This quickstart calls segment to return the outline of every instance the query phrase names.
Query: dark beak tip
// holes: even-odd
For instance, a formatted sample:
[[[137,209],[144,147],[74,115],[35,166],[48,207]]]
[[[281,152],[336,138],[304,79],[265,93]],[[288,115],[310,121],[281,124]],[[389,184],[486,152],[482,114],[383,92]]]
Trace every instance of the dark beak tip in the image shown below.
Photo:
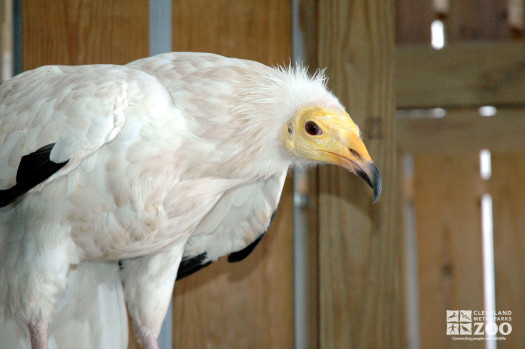
[[[380,182],[378,182],[378,186],[377,184],[373,189],[374,189],[374,193],[373,204],[375,204],[378,200],[382,190],[382,183]]]
[[[374,178],[372,179],[373,187],[372,187],[374,192],[373,205],[377,202],[382,191],[382,180],[381,175],[376,165],[372,164],[374,168]]]
[[[366,166],[368,167],[366,172],[360,169],[354,172],[359,176],[366,181],[366,182],[373,190],[374,195],[373,202],[374,205],[377,202],[382,190],[382,180],[381,175],[377,167],[373,162],[369,162]]]

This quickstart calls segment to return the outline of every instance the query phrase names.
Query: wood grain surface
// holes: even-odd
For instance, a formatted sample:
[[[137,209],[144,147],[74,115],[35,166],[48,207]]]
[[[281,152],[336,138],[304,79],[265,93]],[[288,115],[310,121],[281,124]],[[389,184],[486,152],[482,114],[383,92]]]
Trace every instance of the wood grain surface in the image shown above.
[[[485,105],[507,106],[522,105],[525,88],[525,45],[521,42],[477,42],[467,43],[449,44],[440,51],[433,50],[429,45],[414,45],[398,47],[396,51],[396,70],[395,74],[397,107],[401,109],[441,107],[465,107]]]
[[[453,342],[446,334],[446,310],[463,309],[484,309],[483,294],[483,270],[481,240],[480,182],[478,153],[454,155],[430,154],[415,156],[415,185],[414,200],[415,204],[419,270],[421,348],[483,348],[485,343]]]
[[[124,64],[139,58],[148,57],[149,50],[148,37],[149,33],[148,2],[139,0],[87,0],[83,1],[69,0],[50,1],[24,0],[22,12],[23,19],[22,30],[23,70],[29,70],[43,65],[54,64],[74,65],[99,63]]]
[[[291,56],[291,3],[287,1],[273,0],[257,0],[253,1],[233,0],[173,0],[173,51],[192,51],[211,52],[233,57],[251,59],[270,65],[289,64]]]
[[[525,348],[525,331],[521,330],[525,327],[525,299],[524,295],[525,285],[525,189],[524,181],[525,175],[525,156],[523,151],[503,153],[497,152],[492,153],[492,177],[490,181],[490,191],[493,201],[496,288],[496,306],[498,310],[512,310],[512,319],[510,323],[513,327],[512,333],[508,336],[506,341],[498,341],[498,348],[504,349],[519,348]]]
[[[453,110],[447,112],[446,116],[442,118],[435,118],[421,117],[397,119],[397,141],[398,147],[401,151],[414,154],[433,153],[447,154],[470,153],[478,152],[482,149],[489,149],[500,152],[506,152],[525,151],[525,139],[522,134],[525,129],[525,107],[511,109],[507,108],[500,108],[494,117],[480,117],[477,108]],[[412,112],[416,117],[418,112]]]
[[[320,296],[320,348],[403,348],[403,328],[400,283],[399,241],[396,229],[394,204],[396,196],[393,71],[394,67],[394,1],[364,0],[352,1],[334,0],[319,2],[319,65],[328,67],[329,86],[347,107],[351,116],[362,128],[366,145],[383,176],[384,191],[377,205],[372,205],[370,188],[346,171],[328,166],[319,168]]]

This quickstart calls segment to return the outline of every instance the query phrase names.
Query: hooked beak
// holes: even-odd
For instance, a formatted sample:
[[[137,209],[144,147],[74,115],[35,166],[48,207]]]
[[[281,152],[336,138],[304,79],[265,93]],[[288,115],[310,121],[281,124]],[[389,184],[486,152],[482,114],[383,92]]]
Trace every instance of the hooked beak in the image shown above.
[[[361,166],[356,164],[358,166],[354,169],[354,173],[364,179],[367,184],[373,189],[374,194],[373,203],[376,203],[379,197],[382,190],[382,180],[381,175],[376,165],[371,161],[370,161],[365,164]]]

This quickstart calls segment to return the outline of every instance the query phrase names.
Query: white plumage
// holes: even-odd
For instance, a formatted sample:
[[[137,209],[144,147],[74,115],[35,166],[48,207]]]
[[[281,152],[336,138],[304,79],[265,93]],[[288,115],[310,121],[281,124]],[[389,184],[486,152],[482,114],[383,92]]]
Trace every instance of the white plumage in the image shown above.
[[[177,275],[186,276],[224,255],[231,254],[232,260],[240,260],[248,254],[266,230],[278,203],[288,168],[293,165],[326,162],[344,166],[365,178],[374,189],[376,198],[380,191],[380,177],[359,137],[359,131],[337,99],[326,88],[322,73],[310,78],[304,69],[274,69],[255,62],[199,53],[170,53],[140,60],[127,65],[45,66],[22,74],[0,85],[0,240],[0,316],[5,322],[0,331],[16,333],[15,341],[29,343],[28,327],[33,347],[46,348],[48,327],[50,346],[67,347],[67,338],[77,338],[76,347],[126,348],[127,329],[123,298],[144,347],[154,348]]]

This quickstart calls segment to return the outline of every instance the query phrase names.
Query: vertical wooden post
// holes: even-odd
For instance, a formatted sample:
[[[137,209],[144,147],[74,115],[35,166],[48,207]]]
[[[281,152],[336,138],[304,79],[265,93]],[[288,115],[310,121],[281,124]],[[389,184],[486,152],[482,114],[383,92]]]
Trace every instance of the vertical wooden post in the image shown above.
[[[511,322],[513,329],[505,341],[498,341],[498,349],[515,348],[525,348],[525,332],[519,329],[525,326],[525,300],[523,294],[525,287],[525,256],[523,252],[525,247],[525,217],[522,210],[525,205],[525,186],[522,181],[525,176],[525,155],[517,150],[511,153],[494,152],[492,156],[492,175],[490,189],[493,199],[495,271],[496,281],[496,309],[503,311],[512,311]]]
[[[4,63],[3,59],[4,51],[4,44],[6,33],[6,25],[5,25],[7,20],[6,11],[6,1],[4,0],[0,0],[0,84],[3,80],[3,67]]]
[[[319,38],[318,43],[319,65],[327,67],[330,87],[346,106],[352,117],[362,128],[365,142],[383,177],[384,191],[378,203],[372,206],[372,195],[368,187],[358,179],[347,172],[333,167],[322,167],[319,172],[320,282],[320,348],[398,348],[403,346],[403,331],[400,283],[399,239],[396,230],[395,216],[396,182],[395,153],[393,72],[394,60],[394,2],[383,0],[331,0],[319,2]]]
[[[8,66],[12,64],[11,55],[12,48],[10,47],[12,42],[11,38],[12,32],[11,27],[12,23],[11,6],[11,1],[4,0],[0,0],[0,83],[10,78],[12,68]]]

